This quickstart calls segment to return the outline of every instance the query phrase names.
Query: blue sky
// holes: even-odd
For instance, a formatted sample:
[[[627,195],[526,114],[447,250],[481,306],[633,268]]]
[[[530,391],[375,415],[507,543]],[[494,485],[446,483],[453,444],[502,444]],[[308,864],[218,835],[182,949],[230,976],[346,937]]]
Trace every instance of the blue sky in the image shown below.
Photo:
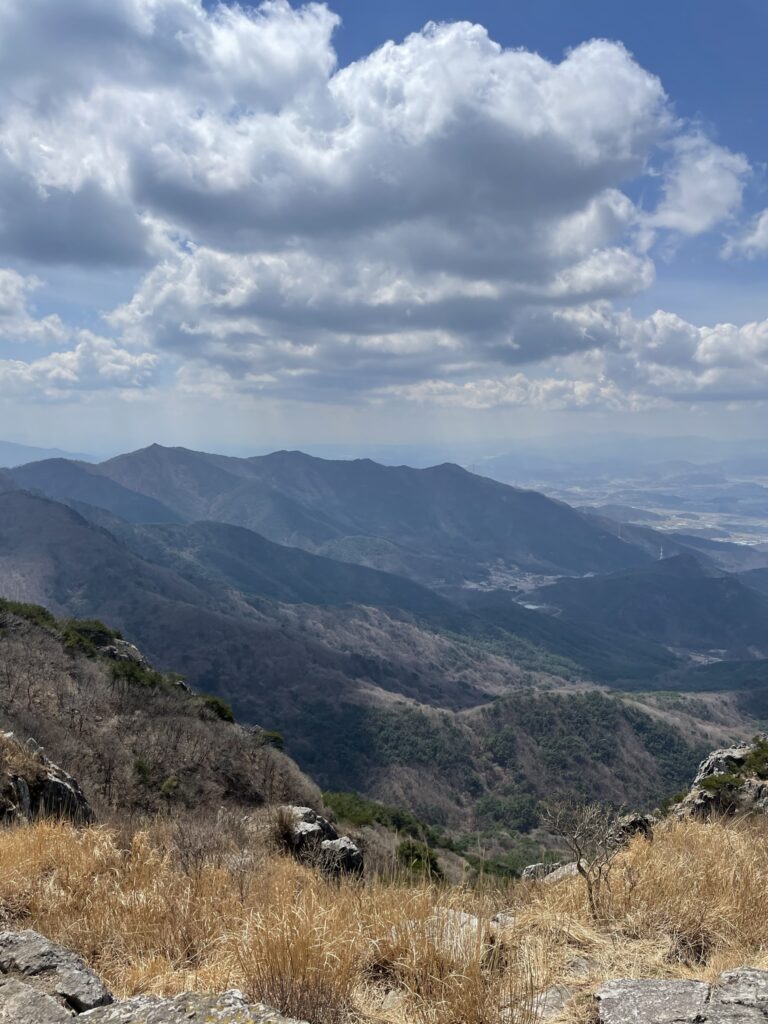
[[[768,391],[768,136],[766,132],[768,7],[760,0],[647,2],[581,0],[360,2],[215,4],[198,0],[7,0],[0,19],[0,437],[104,452],[157,441],[242,451],[317,443],[489,443],[561,432],[765,436]]]

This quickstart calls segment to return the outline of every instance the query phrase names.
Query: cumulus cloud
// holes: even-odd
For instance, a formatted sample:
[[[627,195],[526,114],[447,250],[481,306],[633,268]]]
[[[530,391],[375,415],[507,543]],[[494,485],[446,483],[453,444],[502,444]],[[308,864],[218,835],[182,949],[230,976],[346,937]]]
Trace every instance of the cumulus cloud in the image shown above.
[[[30,294],[42,284],[37,278],[23,275],[11,269],[0,269],[0,340],[12,343],[34,342],[48,344],[64,340],[68,333],[60,318],[55,314],[37,319],[29,306]]]
[[[73,348],[55,352],[34,360],[0,359],[0,386],[5,393],[33,398],[72,399],[79,393],[111,389],[132,389],[144,387],[152,380],[158,358],[152,353],[134,353],[119,347],[112,340],[96,336],[86,331],[79,331]]]
[[[6,0],[0,3],[0,253],[42,278],[48,265],[111,268],[131,281],[132,297],[105,316],[110,339],[67,329],[54,316],[37,320],[26,307],[27,283],[8,329],[71,346],[34,362],[4,361],[0,382],[47,389],[143,387],[162,366],[176,371],[176,387],[219,395],[228,388],[323,400],[401,398],[457,403],[588,405],[642,402],[676,374],[718,373],[725,357],[676,329],[637,325],[613,311],[655,280],[648,235],[692,236],[714,229],[737,211],[749,170],[747,161],[675,119],[660,80],[639,65],[620,43],[593,39],[552,62],[526,50],[502,48],[478,24],[433,24],[340,70],[332,43],[339,18],[323,3],[204,6],[200,0]],[[662,163],[662,199],[650,213],[630,200],[627,188]],[[0,277],[0,337],[6,337],[2,283]]]
[[[750,258],[758,257],[768,253],[768,210],[763,210],[756,216],[741,234],[728,239],[724,247],[724,255],[728,257],[743,256]]]
[[[714,143],[699,131],[681,136],[670,142],[672,157],[665,170],[662,200],[657,209],[648,219],[650,226],[673,229],[684,235],[696,235],[709,230],[738,211],[750,168],[747,158]]]

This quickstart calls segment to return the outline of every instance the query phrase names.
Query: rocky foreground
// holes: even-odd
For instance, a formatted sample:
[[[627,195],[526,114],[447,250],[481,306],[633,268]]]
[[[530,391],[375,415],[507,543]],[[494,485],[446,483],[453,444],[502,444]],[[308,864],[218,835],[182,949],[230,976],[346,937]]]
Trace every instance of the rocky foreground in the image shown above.
[[[90,1024],[298,1024],[267,1006],[248,1003],[242,993],[235,990],[212,996],[185,994],[169,999],[143,995],[118,1002],[94,972],[75,954],[32,931],[0,932],[0,1023],[5,1024],[59,1024],[75,1017]]]
[[[26,931],[0,933],[0,1019],[3,1024],[60,1024],[75,1018],[91,1024],[302,1024],[261,1003],[249,1003],[242,993],[234,989],[218,995],[183,994],[169,999],[144,994],[125,1000],[116,1000],[98,977],[76,954],[27,929]],[[716,984],[683,980],[613,980],[601,986],[595,993],[596,1018],[600,1024],[760,1024],[768,1020],[768,971],[745,968],[723,973]],[[534,1018],[542,1021],[558,1016],[571,994],[560,985],[540,995],[533,1009]]]

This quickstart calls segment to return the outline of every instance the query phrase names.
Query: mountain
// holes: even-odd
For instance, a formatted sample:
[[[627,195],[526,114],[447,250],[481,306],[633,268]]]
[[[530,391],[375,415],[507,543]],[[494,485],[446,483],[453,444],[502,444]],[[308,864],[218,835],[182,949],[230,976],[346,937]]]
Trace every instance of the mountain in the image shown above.
[[[671,646],[704,653],[715,652],[733,658],[768,657],[768,600],[737,578],[719,570],[706,568],[692,555],[678,555],[639,569],[574,580],[562,579],[535,592],[535,599],[560,612],[565,619],[577,624],[594,623]]]
[[[8,474],[21,488],[38,491],[47,496],[59,500],[83,502],[108,511],[130,522],[149,522],[168,523],[181,522],[181,517],[154,499],[130,490],[102,475],[93,466],[60,458],[39,461],[9,470]]]
[[[652,800],[691,768],[699,749],[674,724],[656,723],[619,699],[600,695],[573,664],[503,625],[549,640],[564,627],[551,617],[515,607],[497,622],[453,603],[410,580],[277,545],[242,528],[217,523],[134,525],[97,509],[96,516],[116,531],[90,521],[72,507],[20,490],[0,493],[0,579],[7,597],[48,605],[57,615],[101,618],[118,628],[162,670],[182,672],[194,688],[216,693],[232,704],[239,719],[284,732],[288,751],[327,788],[356,790],[404,805],[428,821],[461,830],[496,829],[505,811],[518,806],[520,828],[531,824],[530,810],[545,784],[573,791],[577,778],[590,779],[606,797]],[[610,703],[597,705],[601,724],[593,740],[617,768],[612,777],[606,765],[586,772],[584,740],[564,739],[589,712],[579,711],[585,688]],[[530,709],[546,708],[549,738],[541,737]],[[564,631],[588,651],[589,642],[575,625]],[[644,764],[642,787],[629,765]],[[686,724],[691,737],[705,734],[699,725]],[[663,749],[673,758],[665,768],[659,758]],[[648,675],[670,666],[662,659]],[[615,744],[616,735],[625,735],[625,748]],[[513,742],[521,760],[510,760]]]
[[[485,579],[491,570],[523,570],[551,575],[609,571],[644,564],[651,555],[620,539],[604,525],[536,492],[520,490],[470,473],[456,465],[445,464],[426,469],[383,466],[366,459],[350,461],[321,460],[295,451],[242,459],[154,446],[98,464],[93,471],[133,493],[146,496],[185,520],[205,519],[246,527],[278,543],[393,572],[433,585]],[[47,482],[45,469],[25,479],[26,484],[54,497],[87,501],[81,475],[66,482],[58,469]],[[109,509],[121,515],[116,497]]]
[[[85,454],[68,452],[55,448],[42,448],[4,441],[0,441],[0,467],[13,467],[40,460],[59,458],[88,461],[92,461],[91,457]]]

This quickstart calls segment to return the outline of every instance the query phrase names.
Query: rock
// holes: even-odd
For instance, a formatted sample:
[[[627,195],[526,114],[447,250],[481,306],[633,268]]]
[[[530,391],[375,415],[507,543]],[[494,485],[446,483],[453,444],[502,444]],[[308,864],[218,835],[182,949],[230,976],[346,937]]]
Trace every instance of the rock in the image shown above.
[[[52,817],[65,818],[79,824],[85,824],[94,820],[94,812],[76,780],[62,769],[45,759],[46,772],[33,788],[32,817]]]
[[[491,925],[495,934],[499,935],[516,927],[517,923],[517,914],[509,912],[500,912],[491,917]]]
[[[111,1003],[113,998],[96,974],[76,954],[32,931],[28,930],[19,932],[0,932],[0,972],[18,980],[22,980],[34,989],[51,997],[57,998],[65,1005],[78,1013]]]
[[[609,836],[611,843],[617,847],[624,846],[636,836],[641,835],[647,840],[653,840],[653,827],[659,822],[655,815],[633,812],[620,817],[612,829]]]
[[[131,662],[143,669],[150,669],[151,667],[149,662],[135,645],[122,639],[113,639],[107,644],[99,648],[99,654],[117,661]]]
[[[52,997],[34,988],[15,979],[7,978],[0,981],[0,1024],[58,1024],[72,1019],[73,1013]]]
[[[768,813],[768,737],[760,736],[753,742],[714,751],[701,763],[689,792],[675,808],[675,815],[680,818],[691,817],[706,818],[712,815],[763,813]]]
[[[578,874],[577,862],[571,862],[558,867],[552,872],[543,877],[543,882],[548,885],[552,884],[556,884],[564,880],[574,877]]]
[[[47,758],[39,747],[33,744],[20,744],[9,734],[3,734],[0,740],[8,769],[0,773],[0,819],[8,823],[22,823],[38,817],[50,816],[68,819],[80,825],[94,820],[93,810],[76,780],[65,771]]]
[[[710,990],[707,984],[695,981],[660,980],[648,981],[626,980],[609,981],[596,992],[600,1024],[694,1024],[704,1021]]]
[[[307,1024],[286,1017],[265,1004],[249,1004],[242,993],[233,990],[216,996],[188,994],[169,999],[152,996],[141,996],[116,1002],[95,973],[75,954],[32,931],[0,932],[0,1024],[60,1024],[75,1018],[95,1024]]]
[[[330,822],[311,808],[287,805],[279,809],[290,822],[290,832],[288,839],[292,849],[296,852],[310,846],[318,846],[324,840],[332,841],[339,838],[339,834]]]
[[[426,920],[426,935],[443,955],[450,959],[459,961],[481,958],[488,954],[496,942],[495,930],[488,921],[483,921],[474,915],[452,908],[438,907],[432,916]]]
[[[341,836],[330,822],[311,808],[289,805],[285,805],[280,810],[289,823],[287,841],[291,850],[297,858],[311,862],[335,875],[362,872],[364,866],[362,850],[347,836]]]
[[[720,976],[715,992],[716,1001],[721,1004],[738,1004],[746,1006],[759,1006],[765,1009],[768,1005],[768,971],[746,968],[725,972]]]
[[[307,1024],[286,1017],[263,1004],[249,1004],[240,992],[234,990],[218,996],[207,996],[192,994],[184,994],[172,999],[167,999],[151,996],[140,996],[82,1014],[80,1020],[89,1024]]]
[[[357,845],[346,835],[333,840],[327,839],[321,842],[322,859],[324,868],[334,874],[349,874],[362,873],[364,865],[363,854]]]
[[[541,880],[562,866],[562,862],[546,863],[541,862],[529,865],[524,868],[521,873],[521,878],[528,881],[537,880]]]
[[[768,972],[749,968],[742,968],[721,974],[715,986],[693,981],[645,980],[619,980],[609,982],[596,992],[599,1024],[765,1024],[768,1020]]]
[[[560,1013],[574,994],[574,990],[562,984],[556,984],[538,995],[534,1001],[533,1008],[536,1021],[546,1020]]]

